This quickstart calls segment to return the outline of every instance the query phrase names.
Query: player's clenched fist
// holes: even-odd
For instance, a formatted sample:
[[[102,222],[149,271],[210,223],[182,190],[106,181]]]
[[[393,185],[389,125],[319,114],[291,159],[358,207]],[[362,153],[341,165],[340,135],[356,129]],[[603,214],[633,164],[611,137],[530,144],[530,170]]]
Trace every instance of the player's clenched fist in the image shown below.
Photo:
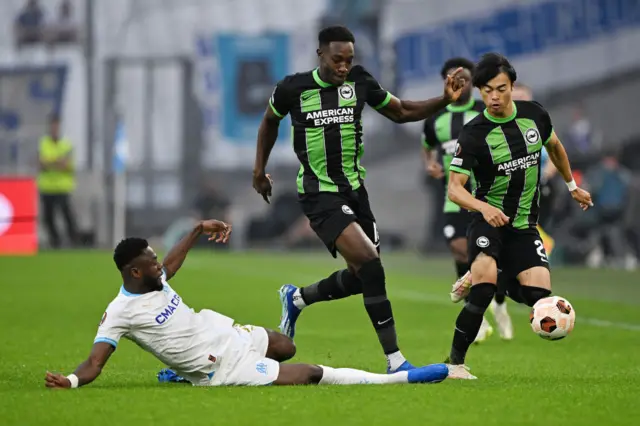
[[[509,224],[509,218],[501,210],[490,205],[486,204],[485,208],[483,208],[481,212],[485,220],[489,224],[494,227],[500,227]]]

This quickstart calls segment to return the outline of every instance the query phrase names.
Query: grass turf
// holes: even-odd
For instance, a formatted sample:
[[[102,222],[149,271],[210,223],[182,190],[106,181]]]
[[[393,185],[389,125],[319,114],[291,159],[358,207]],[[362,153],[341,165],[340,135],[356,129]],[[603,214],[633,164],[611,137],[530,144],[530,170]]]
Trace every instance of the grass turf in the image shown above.
[[[48,252],[34,257],[0,258],[2,289],[0,368],[0,412],[2,425],[135,424],[189,425],[220,424],[331,424],[366,425],[377,424],[484,425],[545,424],[590,425],[640,424],[640,372],[636,347],[640,341],[640,286],[638,273],[573,269],[559,269],[553,273],[554,293],[568,298],[578,312],[573,335],[558,342],[543,341],[531,332],[526,309],[509,302],[517,336],[512,342],[501,342],[496,333],[485,343],[472,347],[467,360],[479,381],[448,381],[435,385],[227,388],[194,388],[186,385],[158,385],[155,375],[162,364],[124,338],[97,382],[75,391],[51,391],[44,388],[45,370],[69,373],[86,358],[105,307],[117,293],[121,281],[108,252]],[[280,311],[276,291],[282,283],[309,284],[343,266],[325,253],[301,254],[193,252],[172,283],[187,304],[197,310],[208,307],[235,318],[237,322],[276,328]],[[441,362],[448,353],[455,318],[461,307],[447,301],[454,268],[449,259],[425,259],[410,255],[385,255],[388,293],[394,308],[401,349],[413,364]],[[302,313],[296,339],[298,351],[295,361],[384,372],[385,362],[359,296],[314,306]]]

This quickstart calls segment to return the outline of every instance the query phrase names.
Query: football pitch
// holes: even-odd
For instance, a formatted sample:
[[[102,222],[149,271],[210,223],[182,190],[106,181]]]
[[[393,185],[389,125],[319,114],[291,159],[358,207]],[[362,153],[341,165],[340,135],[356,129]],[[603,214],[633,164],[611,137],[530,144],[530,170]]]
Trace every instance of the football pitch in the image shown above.
[[[540,339],[530,329],[527,309],[508,301],[515,327],[515,340],[503,343],[495,333],[487,342],[471,347],[467,361],[479,381],[447,381],[434,385],[354,386],[227,388],[195,388],[189,385],[159,384],[155,375],[164,365],[124,338],[100,377],[91,386],[69,391],[50,391],[43,386],[46,370],[68,374],[88,355],[103,311],[119,290],[120,278],[108,251],[42,253],[34,258],[0,257],[0,281],[2,289],[0,367],[0,425],[212,425],[286,425],[290,424],[335,425],[625,425],[640,424],[640,274],[607,270],[559,269],[553,271],[554,294],[566,297],[576,308],[576,328],[567,339],[551,342]],[[238,322],[276,328],[281,310],[276,291],[282,283],[310,284],[343,265],[324,252],[303,254],[239,253],[193,252],[171,283],[187,304],[195,309],[210,308],[234,318]],[[454,269],[448,258],[426,259],[413,254],[382,256],[387,272],[387,288],[393,307],[402,351],[413,364],[441,362],[449,352],[454,322],[461,306],[450,303],[448,295]],[[304,362],[385,372],[385,361],[359,295],[348,299],[312,306],[301,315],[296,338],[298,352],[293,362]]]

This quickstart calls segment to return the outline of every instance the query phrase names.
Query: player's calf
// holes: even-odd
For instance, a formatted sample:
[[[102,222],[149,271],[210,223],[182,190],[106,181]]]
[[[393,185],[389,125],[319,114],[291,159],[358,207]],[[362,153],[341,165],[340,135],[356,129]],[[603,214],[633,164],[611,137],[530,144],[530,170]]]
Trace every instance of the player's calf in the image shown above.
[[[469,347],[476,338],[480,329],[483,320],[484,314],[491,302],[496,292],[496,287],[494,283],[479,283],[473,285],[470,292],[464,307],[457,318],[450,356],[450,360],[451,364],[464,364],[465,358]]]
[[[274,360],[280,362],[288,360],[294,357],[296,353],[296,347],[292,339],[285,335],[271,330],[267,330],[268,338],[269,339],[266,357]]]
[[[396,372],[392,374],[379,374],[348,368],[336,368],[304,364],[282,364],[277,379],[273,384],[278,385],[306,385],[310,384],[329,385],[394,384],[419,383],[438,383],[446,379],[450,373],[449,367],[444,364],[434,364],[405,371]]]

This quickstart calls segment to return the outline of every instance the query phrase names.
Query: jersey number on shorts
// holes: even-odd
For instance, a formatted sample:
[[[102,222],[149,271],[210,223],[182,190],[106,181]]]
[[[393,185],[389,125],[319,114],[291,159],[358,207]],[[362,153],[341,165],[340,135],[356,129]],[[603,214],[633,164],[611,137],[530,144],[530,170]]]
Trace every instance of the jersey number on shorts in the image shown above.
[[[536,251],[540,258],[542,262],[548,263],[547,255],[546,254],[545,255],[543,242],[541,240],[537,240],[536,239],[535,244],[537,247]]]

